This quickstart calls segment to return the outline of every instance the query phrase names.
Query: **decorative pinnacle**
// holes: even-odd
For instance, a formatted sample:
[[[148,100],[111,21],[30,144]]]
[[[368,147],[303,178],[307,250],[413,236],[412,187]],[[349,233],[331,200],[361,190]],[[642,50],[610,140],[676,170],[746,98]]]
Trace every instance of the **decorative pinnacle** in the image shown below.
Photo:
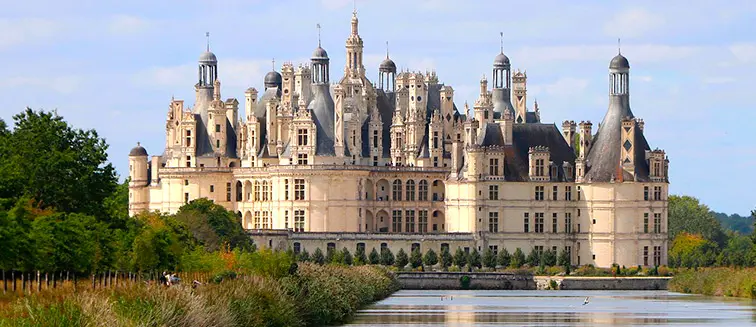
[[[357,12],[356,5],[356,0],[353,0],[353,13],[355,16]]]
[[[503,32],[500,32],[500,53],[504,54],[503,53]]]
[[[620,38],[618,38],[618,54],[621,54],[621,47]]]
[[[272,70],[275,71],[275,58],[272,58]]]
[[[137,142],[137,146],[141,146],[140,142]]]
[[[318,47],[321,47],[321,27],[319,23],[316,25],[318,32]]]
[[[389,59],[389,43],[390,42],[386,41],[386,59]]]
[[[207,52],[211,51],[210,50],[210,32],[206,32],[207,48]]]

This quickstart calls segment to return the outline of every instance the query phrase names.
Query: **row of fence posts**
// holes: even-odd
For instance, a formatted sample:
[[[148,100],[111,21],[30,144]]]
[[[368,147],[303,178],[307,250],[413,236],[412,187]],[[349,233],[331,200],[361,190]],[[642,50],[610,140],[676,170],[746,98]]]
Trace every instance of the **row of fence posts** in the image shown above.
[[[10,292],[14,293],[29,294],[36,292],[40,292],[44,289],[55,289],[68,283],[72,283],[73,289],[77,290],[79,281],[83,277],[68,271],[64,272],[62,271],[49,273],[40,271],[32,272],[11,271],[1,270],[2,286],[3,294]],[[113,271],[91,274],[89,278],[91,282],[91,289],[105,288],[124,287],[138,283],[146,283],[150,284],[159,281],[163,274],[154,271],[141,273]],[[179,273],[176,276],[180,278],[182,283],[191,284],[194,279],[204,284],[212,277],[209,273],[197,272]]]

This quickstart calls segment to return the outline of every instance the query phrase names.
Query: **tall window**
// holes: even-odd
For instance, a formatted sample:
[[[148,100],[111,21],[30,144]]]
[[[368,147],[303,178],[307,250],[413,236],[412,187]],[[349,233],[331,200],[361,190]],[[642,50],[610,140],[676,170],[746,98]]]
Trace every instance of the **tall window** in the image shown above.
[[[414,233],[415,231],[415,211],[413,210],[406,210],[405,215],[406,215],[405,219],[406,223],[405,231],[407,232]]]
[[[496,255],[498,254],[498,245],[489,245],[489,248],[495,256]]]
[[[378,136],[378,130],[374,130],[373,135],[373,148],[377,148],[379,147]]]
[[[439,147],[439,141],[438,132],[434,132],[433,139],[433,148],[436,149]]]
[[[414,180],[408,180],[406,184],[406,201],[415,201],[415,184]]]
[[[300,165],[307,165],[308,163],[308,155],[306,154],[301,153],[297,154],[297,164]]]
[[[499,188],[498,190],[498,185],[489,185],[489,200],[498,200],[499,195],[498,194]]]
[[[654,200],[657,201],[661,200],[662,198],[661,192],[662,188],[661,186],[654,186]]]
[[[489,212],[489,232],[496,233],[498,232],[498,225],[499,221],[498,212]]]
[[[536,159],[535,167],[536,169],[536,176],[543,176],[545,175],[544,170],[545,168],[544,159]]]
[[[188,192],[184,194],[184,204],[187,204],[189,201],[189,194]]]
[[[565,201],[571,201],[572,199],[572,187],[570,186],[565,186]]]
[[[402,197],[402,183],[400,180],[396,180],[393,182],[392,189],[392,200],[397,201],[401,201]]]
[[[489,161],[489,175],[494,176],[498,176],[499,174],[499,159],[497,158],[491,158]]]
[[[290,211],[286,210],[284,212],[284,218],[285,226],[284,226],[288,231],[289,227],[289,212]]]
[[[421,233],[427,233],[428,231],[428,211],[426,210],[419,210],[418,213],[418,231]]]
[[[269,186],[268,181],[263,181],[262,184],[262,195],[263,201],[269,201]]]
[[[256,229],[260,229],[261,227],[261,215],[260,211],[255,211],[254,214],[254,228]]]
[[[295,210],[294,213],[294,221],[295,227],[294,225],[295,232],[304,232],[305,220],[305,211],[303,210]]]
[[[643,232],[645,233],[649,233],[649,213],[644,213],[643,218]]]
[[[254,200],[257,201],[261,201],[262,197],[261,196],[261,186],[259,181],[255,181],[254,188]]]
[[[286,200],[288,201],[290,197],[289,194],[289,181],[290,180],[286,179],[284,181],[285,201]]]
[[[418,200],[421,201],[428,201],[428,183],[426,180],[422,180],[419,182],[418,191]]]
[[[582,190],[580,186],[578,186],[577,189],[577,201],[581,201],[582,194]],[[579,214],[578,215],[579,217]]]
[[[554,185],[552,189],[552,200],[557,201],[558,199],[558,186],[556,185]]]
[[[571,233],[572,228],[571,227],[571,213],[565,213],[565,225],[564,232],[567,233]]]
[[[643,264],[644,266],[648,266],[649,264],[649,248],[648,246],[644,246],[643,249]]]
[[[192,143],[191,140],[191,130],[187,130],[186,133],[186,147],[190,147]]]
[[[269,212],[267,211],[263,211],[262,214],[262,228],[265,229],[269,229]]]
[[[217,133],[221,132],[221,128],[220,124],[216,124],[215,127],[215,132]]]
[[[297,130],[297,139],[298,143],[296,143],[300,146],[307,146],[308,144],[308,130],[306,129],[301,128]]]
[[[544,199],[544,186],[536,186],[535,189],[535,200],[538,201],[543,201]]]
[[[186,167],[191,167],[191,156],[186,156]]]
[[[649,199],[649,188],[648,186],[644,186],[644,201],[648,201]]]
[[[661,246],[654,246],[654,265],[656,266],[660,266],[661,264],[661,258],[662,254],[661,250]]]
[[[553,213],[552,216],[552,233],[557,233],[558,231],[558,222],[557,213]]]
[[[401,227],[402,219],[401,214],[402,216],[402,211],[400,210],[393,210],[392,213],[392,232],[401,232]]]
[[[227,194],[226,199],[227,197],[226,201],[231,201],[231,183],[227,183],[226,188]]]
[[[535,233],[543,233],[544,231],[544,213],[535,213]]]
[[[654,233],[662,233],[661,217],[661,213],[654,213]]]
[[[524,221],[523,219],[524,227],[524,232],[527,233],[528,233],[530,229],[529,226],[530,226],[529,221],[529,213],[525,212],[527,213],[524,213]]]
[[[305,200],[305,180],[303,179],[295,179],[294,182],[294,193],[295,200],[299,201],[301,200]]]

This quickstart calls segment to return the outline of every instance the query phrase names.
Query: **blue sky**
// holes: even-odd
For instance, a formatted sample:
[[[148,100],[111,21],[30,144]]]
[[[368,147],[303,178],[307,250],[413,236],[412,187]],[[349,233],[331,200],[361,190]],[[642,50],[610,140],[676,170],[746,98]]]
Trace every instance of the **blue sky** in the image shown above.
[[[537,97],[544,122],[592,120],[597,127],[607,107],[607,65],[617,51],[617,37],[622,38],[622,52],[631,62],[631,105],[635,115],[646,120],[646,135],[652,147],[665,149],[670,158],[671,193],[697,196],[716,211],[745,214],[756,206],[752,185],[756,185],[756,150],[755,109],[752,98],[756,77],[756,1],[743,1],[556,1],[357,0],[361,33],[365,43],[365,63],[371,79],[375,80],[378,64],[385,55],[385,42],[389,40],[391,56],[400,68],[416,70],[436,69],[441,82],[454,87],[457,106],[476,100],[479,79],[486,73],[490,80],[491,62],[499,50],[499,32],[504,32],[504,50],[516,68],[528,71],[529,107]],[[74,5],[57,0],[3,1],[0,19],[0,95],[3,100],[0,117],[8,122],[25,107],[55,109],[76,127],[96,129],[110,143],[110,159],[124,175],[128,150],[140,140],[151,155],[163,152],[165,118],[171,96],[193,102],[196,60],[205,47],[204,32],[211,31],[211,47],[218,57],[223,97],[243,98],[243,90],[250,86],[262,89],[262,79],[276,58],[276,67],[284,61],[305,62],[317,44],[316,23],[322,24],[322,42],[331,59],[331,80],[340,78],[344,61],[344,42],[348,34],[353,0],[272,1],[236,0],[101,1],[81,0]]]

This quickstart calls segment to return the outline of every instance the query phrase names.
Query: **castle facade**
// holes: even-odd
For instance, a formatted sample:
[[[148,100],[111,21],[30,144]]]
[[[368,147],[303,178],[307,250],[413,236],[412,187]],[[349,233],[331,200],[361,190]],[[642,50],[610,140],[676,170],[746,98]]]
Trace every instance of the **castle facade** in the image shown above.
[[[526,73],[512,70],[509,58],[502,52],[494,57],[490,82],[484,77],[480,82],[480,94],[470,110],[466,102],[462,111],[455,105],[453,88],[440,82],[435,72],[399,72],[388,54],[380,66],[377,84],[368,80],[363,62],[363,41],[358,32],[358,17],[354,13],[345,48],[347,58],[341,80],[332,84],[328,54],[319,44],[308,64],[284,63],[279,72],[273,71],[264,76],[264,90],[247,89],[241,113],[237,98],[222,99],[217,56],[208,50],[199,57],[195,104],[190,108],[181,100],[172,99],[167,112],[165,150],[151,158],[140,144],[129,153],[129,215],[145,211],[173,213],[193,199],[207,198],[235,212],[258,246],[291,247],[296,251],[335,248],[415,249],[440,251],[442,247],[485,250],[568,251],[573,264],[644,266],[667,264],[667,229],[668,159],[661,149],[652,150],[644,136],[644,121],[634,116],[629,103],[629,61],[619,53],[609,64],[608,110],[595,133],[591,121],[564,121],[560,126],[541,122],[538,103],[528,110]]]

